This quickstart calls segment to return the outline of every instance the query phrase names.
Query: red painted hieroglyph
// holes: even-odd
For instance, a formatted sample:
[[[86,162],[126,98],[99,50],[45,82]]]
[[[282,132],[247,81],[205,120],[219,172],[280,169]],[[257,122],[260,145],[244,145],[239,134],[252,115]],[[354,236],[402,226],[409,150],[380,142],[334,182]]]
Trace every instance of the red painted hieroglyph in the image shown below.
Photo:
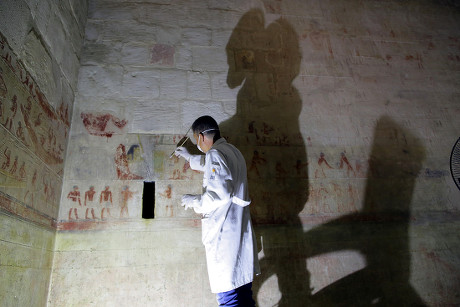
[[[8,198],[9,202],[1,202],[0,207],[11,213],[47,226],[53,226],[58,215],[66,141],[70,127],[69,112],[70,105],[66,101],[61,101],[57,110],[51,105],[38,85],[9,47],[5,38],[0,33],[0,140],[0,183],[0,196]]]
[[[127,121],[118,118],[110,114],[86,113],[81,112],[81,118],[86,129],[91,135],[110,137],[114,134],[121,134],[122,129],[127,125]]]

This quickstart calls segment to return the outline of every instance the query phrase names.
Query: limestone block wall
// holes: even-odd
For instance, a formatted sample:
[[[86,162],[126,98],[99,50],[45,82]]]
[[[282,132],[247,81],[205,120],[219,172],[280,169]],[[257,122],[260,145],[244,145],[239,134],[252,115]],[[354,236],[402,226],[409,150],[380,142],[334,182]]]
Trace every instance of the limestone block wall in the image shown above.
[[[86,1],[45,1],[1,0],[0,5],[0,211],[1,226],[0,235],[1,273],[0,300],[3,306],[45,306],[47,302],[61,192],[65,154],[70,128],[70,122],[77,82],[81,47],[85,26],[87,5]]]
[[[429,1],[237,1],[120,1],[94,0],[90,2],[62,188],[49,306],[213,306],[216,300],[209,290],[203,249],[200,242],[200,216],[179,207],[181,194],[200,192],[201,176],[182,160],[168,157],[196,117],[207,113],[219,120],[223,134],[244,153],[248,167],[252,216],[256,226],[262,273],[254,282],[254,294],[259,306],[412,305],[442,306],[458,304],[459,249],[458,240],[460,194],[449,172],[449,154],[459,135],[459,10],[452,3]],[[155,218],[146,219],[142,211],[154,205]],[[155,202],[142,202],[154,185]]]

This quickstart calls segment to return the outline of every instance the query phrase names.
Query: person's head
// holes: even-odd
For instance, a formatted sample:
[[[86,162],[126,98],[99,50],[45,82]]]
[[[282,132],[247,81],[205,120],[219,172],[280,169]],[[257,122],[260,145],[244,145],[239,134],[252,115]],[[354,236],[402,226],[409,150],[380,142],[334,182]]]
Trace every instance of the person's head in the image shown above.
[[[207,152],[211,148],[215,141],[216,141],[221,137],[219,127],[216,121],[210,116],[205,115],[196,119],[192,125],[192,129],[193,135],[196,141],[198,146],[203,152]]]

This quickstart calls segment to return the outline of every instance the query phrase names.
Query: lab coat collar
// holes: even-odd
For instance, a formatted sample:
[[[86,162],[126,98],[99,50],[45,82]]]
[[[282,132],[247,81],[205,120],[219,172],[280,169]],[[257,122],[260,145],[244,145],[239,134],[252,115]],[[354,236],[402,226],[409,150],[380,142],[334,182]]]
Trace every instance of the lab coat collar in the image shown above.
[[[227,143],[226,139],[222,137],[220,138],[215,142],[214,142],[212,147],[210,148],[214,148],[214,147],[224,143]]]

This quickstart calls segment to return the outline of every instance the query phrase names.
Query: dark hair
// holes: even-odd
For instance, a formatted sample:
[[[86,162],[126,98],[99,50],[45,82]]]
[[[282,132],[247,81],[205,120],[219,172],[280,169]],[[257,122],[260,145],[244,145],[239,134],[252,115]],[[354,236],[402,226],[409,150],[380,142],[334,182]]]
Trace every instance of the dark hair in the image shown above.
[[[194,134],[201,134],[205,135],[210,138],[212,137],[214,143],[217,140],[221,137],[219,127],[216,121],[210,116],[206,115],[207,116],[202,116],[197,119],[196,119],[192,125],[192,130]]]

